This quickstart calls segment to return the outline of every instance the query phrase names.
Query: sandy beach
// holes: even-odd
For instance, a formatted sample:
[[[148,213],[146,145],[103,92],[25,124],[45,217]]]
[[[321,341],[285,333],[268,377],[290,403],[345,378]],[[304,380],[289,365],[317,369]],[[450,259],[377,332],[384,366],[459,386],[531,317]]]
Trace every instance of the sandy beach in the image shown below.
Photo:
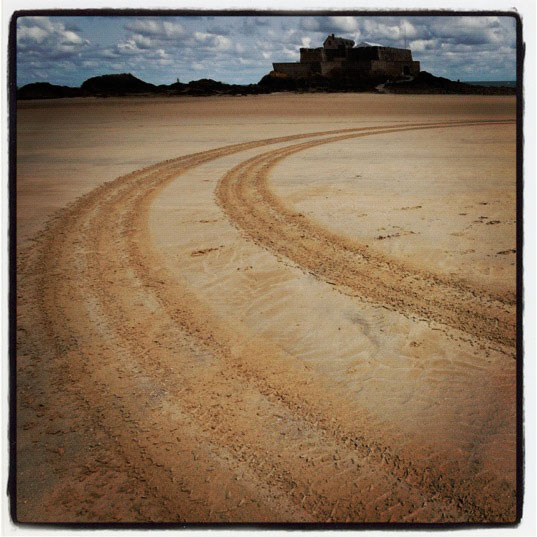
[[[516,99],[511,96],[348,94],[281,94],[240,97],[63,99],[17,102],[17,518],[23,522],[419,522],[514,522],[516,514]]]

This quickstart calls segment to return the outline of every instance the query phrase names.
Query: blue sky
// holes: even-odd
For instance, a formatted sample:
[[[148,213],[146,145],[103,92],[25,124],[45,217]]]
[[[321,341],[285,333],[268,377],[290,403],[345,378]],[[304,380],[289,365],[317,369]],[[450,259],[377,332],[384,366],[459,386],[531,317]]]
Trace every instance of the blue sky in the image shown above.
[[[230,83],[255,83],[272,69],[272,62],[298,61],[300,47],[319,47],[330,32],[357,41],[371,41],[388,46],[403,47],[405,41],[423,70],[456,80],[514,80],[516,72],[516,48],[515,19],[511,17],[465,16],[461,17],[353,16],[159,16],[99,17],[73,16],[69,17],[20,17],[17,22],[17,84],[21,86],[30,82],[43,81],[65,85],[78,86],[89,77],[103,74],[128,72],[148,82],[163,84],[209,78]]]

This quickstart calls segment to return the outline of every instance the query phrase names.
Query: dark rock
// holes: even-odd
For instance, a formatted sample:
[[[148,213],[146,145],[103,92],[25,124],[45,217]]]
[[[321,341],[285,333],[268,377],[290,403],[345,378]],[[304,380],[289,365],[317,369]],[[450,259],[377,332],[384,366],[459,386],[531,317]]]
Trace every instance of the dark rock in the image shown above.
[[[333,71],[329,77],[316,74],[301,78],[294,78],[273,71],[260,80],[259,86],[275,91],[323,92],[359,92],[374,91],[375,86],[385,81],[385,78],[360,77],[355,73],[350,73],[343,71]]]
[[[80,88],[76,88],[65,86],[55,85],[45,82],[38,82],[25,85],[17,90],[17,99],[27,100],[28,99],[49,99],[69,97],[77,97],[82,95],[82,92]]]
[[[135,77],[129,73],[117,74],[104,75],[90,78],[83,83],[81,87],[82,91],[92,95],[118,96],[122,95],[148,93],[154,93],[156,89],[155,85],[147,83]]]
[[[511,87],[502,86],[496,87],[483,86],[468,84],[461,82],[455,82],[442,77],[437,77],[425,71],[421,71],[413,80],[404,80],[388,82],[385,84],[385,88],[389,93],[426,94],[467,94],[490,95],[512,95],[516,93],[516,89]]]

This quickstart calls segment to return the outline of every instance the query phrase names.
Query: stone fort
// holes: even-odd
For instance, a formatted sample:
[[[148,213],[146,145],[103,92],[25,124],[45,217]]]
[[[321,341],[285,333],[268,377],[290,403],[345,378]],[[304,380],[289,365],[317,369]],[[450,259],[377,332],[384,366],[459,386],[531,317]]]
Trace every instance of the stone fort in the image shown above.
[[[338,74],[348,74],[363,78],[374,78],[384,76],[393,78],[418,75],[420,68],[420,62],[412,60],[411,50],[388,47],[372,43],[363,42],[355,46],[354,41],[330,34],[325,40],[322,47],[316,48],[300,48],[300,62],[288,63],[273,63],[274,72],[292,78],[306,78],[316,75],[320,75],[329,77]]]

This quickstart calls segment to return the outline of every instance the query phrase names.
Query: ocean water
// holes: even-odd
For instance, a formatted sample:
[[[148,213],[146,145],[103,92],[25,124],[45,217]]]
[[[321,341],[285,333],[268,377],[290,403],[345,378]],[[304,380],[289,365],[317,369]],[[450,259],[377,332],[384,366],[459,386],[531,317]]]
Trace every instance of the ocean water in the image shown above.
[[[509,81],[460,81],[462,82],[473,85],[489,86],[500,87],[498,86],[516,87],[516,81],[512,80],[507,80]]]

